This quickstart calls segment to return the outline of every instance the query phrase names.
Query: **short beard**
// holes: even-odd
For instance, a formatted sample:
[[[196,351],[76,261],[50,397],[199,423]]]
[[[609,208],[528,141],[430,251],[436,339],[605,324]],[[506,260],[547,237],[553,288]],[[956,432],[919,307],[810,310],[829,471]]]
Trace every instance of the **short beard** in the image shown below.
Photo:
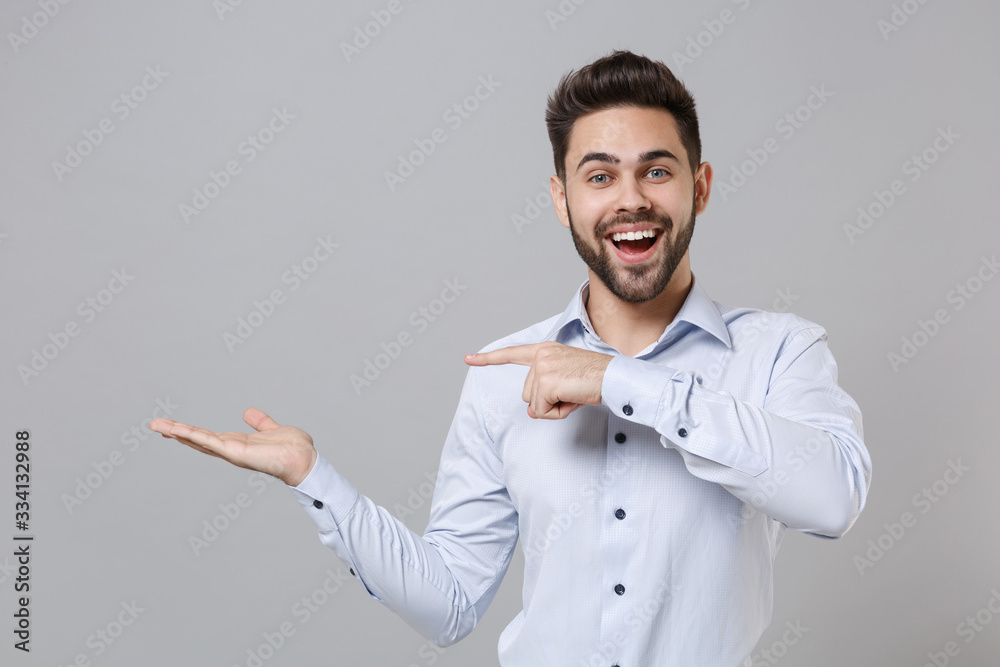
[[[590,269],[617,298],[628,303],[643,303],[653,299],[663,292],[688,249],[695,226],[694,199],[692,213],[687,225],[681,229],[675,242],[671,246],[667,238],[672,230],[674,221],[667,215],[657,216],[650,210],[633,215],[618,216],[595,228],[595,239],[600,250],[596,252],[585,242],[574,227],[567,200],[567,215],[573,240],[578,253]],[[612,258],[603,241],[606,231],[621,224],[631,224],[641,222],[652,222],[660,227],[658,243],[667,243],[668,247],[660,265],[639,267],[627,266],[619,270],[612,264]]]

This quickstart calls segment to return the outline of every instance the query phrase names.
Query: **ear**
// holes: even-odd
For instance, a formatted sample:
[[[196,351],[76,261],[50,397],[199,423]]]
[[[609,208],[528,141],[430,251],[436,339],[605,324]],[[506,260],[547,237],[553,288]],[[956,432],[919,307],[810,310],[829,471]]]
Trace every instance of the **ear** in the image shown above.
[[[713,173],[710,163],[703,161],[699,166],[694,178],[695,196],[695,215],[700,215],[706,209],[710,195]]]
[[[550,177],[550,188],[554,209],[561,224],[568,229],[570,228],[569,219],[567,211],[565,187],[563,183],[556,174]]]

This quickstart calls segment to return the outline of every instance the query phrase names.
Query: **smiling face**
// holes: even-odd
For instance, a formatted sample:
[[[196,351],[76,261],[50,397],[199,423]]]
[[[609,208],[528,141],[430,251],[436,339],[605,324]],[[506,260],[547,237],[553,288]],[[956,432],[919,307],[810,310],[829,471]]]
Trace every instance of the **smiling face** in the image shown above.
[[[578,252],[594,276],[615,296],[628,303],[644,303],[660,295],[674,277],[683,282],[690,270],[687,253],[697,215],[705,209],[711,182],[711,166],[703,162],[693,175],[672,115],[662,109],[628,107],[607,109],[582,116],[573,125],[566,157],[566,186],[555,176],[551,177],[552,194],[561,223],[570,229]]]

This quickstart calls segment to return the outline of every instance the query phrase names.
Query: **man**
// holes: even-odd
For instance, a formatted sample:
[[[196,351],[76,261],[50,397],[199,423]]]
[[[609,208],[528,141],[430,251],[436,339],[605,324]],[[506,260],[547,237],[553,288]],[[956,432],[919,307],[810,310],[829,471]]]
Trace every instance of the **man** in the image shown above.
[[[470,368],[443,452],[427,530],[420,537],[355,489],[315,450],[308,435],[251,408],[243,416],[257,434],[218,434],[159,418],[150,428],[207,453],[283,479],[319,528],[320,539],[343,559],[367,591],[440,646],[458,641],[473,629],[493,599],[520,536],[525,557],[524,608],[499,637],[501,665],[750,666],[750,653],[771,619],[773,559],[786,527],[821,536],[838,538],[849,529],[865,504],[871,471],[857,404],[837,384],[837,370],[822,326],[793,315],[722,306],[710,299],[691,272],[688,247],[697,217],[708,203],[713,171],[701,154],[694,100],[664,64],[620,50],[562,78],[545,114],[557,171],[550,181],[555,210],[588,267],[588,276],[563,313],[496,342],[465,360]]]

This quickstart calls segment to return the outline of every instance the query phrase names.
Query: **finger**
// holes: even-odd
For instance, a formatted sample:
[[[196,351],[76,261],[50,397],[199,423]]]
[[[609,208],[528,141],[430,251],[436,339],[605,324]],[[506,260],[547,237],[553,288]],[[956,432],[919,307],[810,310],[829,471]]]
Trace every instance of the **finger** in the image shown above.
[[[543,401],[541,406],[538,409],[536,418],[545,419],[563,419],[582,405],[582,404],[566,402],[557,402],[553,404],[549,404]],[[532,410],[533,413],[537,411]]]
[[[174,423],[173,421],[165,418],[157,418],[150,421],[148,428],[153,431],[159,433],[165,437],[170,437],[168,434],[170,426]]]
[[[163,438],[176,440],[180,443],[204,453],[219,458],[224,458],[209,449],[195,443],[190,440],[171,433],[170,428],[175,422],[167,419],[159,418],[150,422],[150,429],[160,434]],[[162,422],[157,425],[152,422]]]
[[[193,444],[201,447],[211,452],[221,452],[225,447],[223,442],[216,433],[200,428],[179,422],[173,422],[168,431],[171,436],[189,441]]]
[[[243,420],[258,432],[277,429],[280,425],[269,416],[261,410],[251,407],[246,410],[243,415]]]
[[[187,439],[174,436],[164,436],[174,439],[183,444],[201,453],[225,460],[221,455],[214,452]]]
[[[561,419],[578,407],[576,404],[560,401],[552,382],[548,382],[543,386],[540,374],[539,379],[533,388],[532,400],[531,404],[532,412],[542,419]]]
[[[526,378],[522,394],[522,400],[530,405],[535,392],[534,378],[535,374],[534,367],[530,367],[528,374]]]
[[[532,401],[531,406],[533,411],[539,418],[546,419],[552,418],[553,408],[555,404],[552,401],[552,397],[546,394],[544,389],[540,385],[540,383],[536,383],[536,385],[533,389]]]
[[[534,362],[536,349],[540,344],[536,343],[502,348],[490,352],[466,355],[465,360],[467,364],[474,366],[480,366],[506,364],[511,363],[530,366]]]
[[[567,417],[571,413],[580,408],[582,404],[574,403],[561,402],[556,405],[551,413],[546,417],[553,419],[562,419]]]

